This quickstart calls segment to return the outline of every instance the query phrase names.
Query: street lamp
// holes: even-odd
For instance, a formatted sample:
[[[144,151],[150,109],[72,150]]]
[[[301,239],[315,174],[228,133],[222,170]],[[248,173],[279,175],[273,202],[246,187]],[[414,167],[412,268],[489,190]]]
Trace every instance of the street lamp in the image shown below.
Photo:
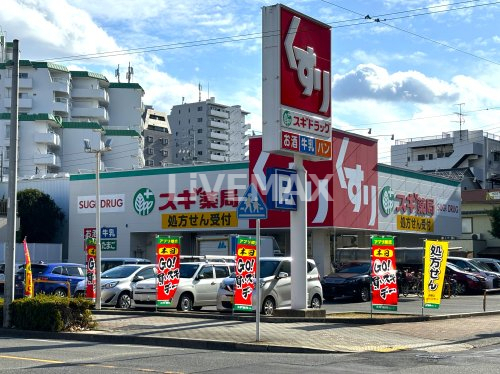
[[[385,134],[383,135],[372,135],[372,137],[389,137],[390,135],[390,139],[393,140],[394,140],[394,134]]]
[[[100,173],[101,153],[112,150],[111,145],[112,139],[108,139],[105,141],[104,148],[92,149],[90,143],[90,139],[84,139],[84,151],[87,153],[96,153],[96,206],[96,270],[96,297],[95,310],[101,310],[101,245],[100,210]]]

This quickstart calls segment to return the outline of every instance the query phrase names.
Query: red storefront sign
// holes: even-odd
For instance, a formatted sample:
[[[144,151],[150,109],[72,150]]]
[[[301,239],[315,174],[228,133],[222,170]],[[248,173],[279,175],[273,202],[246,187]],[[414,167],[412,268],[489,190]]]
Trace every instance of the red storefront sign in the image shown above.
[[[159,307],[170,305],[177,289],[180,277],[179,266],[180,268],[180,241],[181,237],[173,236],[157,236],[157,265],[156,269],[157,275],[157,300],[156,305]]]
[[[394,243],[394,237],[373,237],[372,240],[372,291],[372,303],[373,309],[397,311],[398,294],[396,261]]]
[[[377,215],[377,188],[378,184],[377,161],[377,144],[376,140],[358,136],[354,134],[333,130],[332,147],[331,151],[333,155],[331,160],[319,161],[304,161],[304,166],[307,171],[308,188],[308,227],[330,227],[334,226],[351,228],[376,229],[378,224]],[[265,200],[267,188],[266,183],[266,171],[268,167],[289,168],[293,161],[292,157],[262,152],[262,138],[250,138],[249,173],[250,183],[255,183]],[[261,227],[268,228],[289,227],[289,213],[270,210],[268,214],[268,220],[261,220]],[[250,220],[251,227],[255,227],[255,222]],[[297,186],[299,190],[299,197],[301,192],[301,186]],[[289,146],[294,147],[292,141]]]
[[[280,19],[281,25],[280,29],[281,49],[281,104],[311,113],[327,117],[331,117],[330,93],[331,81],[330,77],[331,61],[331,34],[330,27],[292,10],[282,6]]]
[[[252,295],[255,287],[256,267],[257,255],[256,242],[256,238],[238,236],[236,248],[236,256],[234,294],[233,310],[238,311],[252,311]]]

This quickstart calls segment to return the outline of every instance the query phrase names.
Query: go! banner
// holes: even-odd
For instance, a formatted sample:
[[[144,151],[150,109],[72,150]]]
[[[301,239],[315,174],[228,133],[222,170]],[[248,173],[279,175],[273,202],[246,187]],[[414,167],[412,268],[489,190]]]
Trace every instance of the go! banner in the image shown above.
[[[180,253],[181,247],[180,245],[181,237],[177,236],[157,236],[156,256],[157,258],[156,274],[157,278],[157,299],[156,303],[157,307],[161,307],[170,306],[180,280]]]
[[[398,294],[396,261],[394,243],[394,237],[382,237],[374,236],[372,239],[372,261],[371,265],[372,287],[372,309],[393,311],[397,311]]]
[[[444,280],[446,268],[446,264],[448,255],[448,242],[425,240],[424,259],[424,266],[423,283],[424,287],[423,294],[423,304],[424,308],[431,308],[438,309],[440,305],[442,292],[444,284]]]
[[[86,277],[85,298],[95,301],[96,297],[96,239],[89,237],[85,239],[86,261]]]
[[[252,311],[252,295],[255,287],[256,269],[257,254],[256,243],[256,238],[239,236],[237,237],[236,254],[235,277],[233,311]]]

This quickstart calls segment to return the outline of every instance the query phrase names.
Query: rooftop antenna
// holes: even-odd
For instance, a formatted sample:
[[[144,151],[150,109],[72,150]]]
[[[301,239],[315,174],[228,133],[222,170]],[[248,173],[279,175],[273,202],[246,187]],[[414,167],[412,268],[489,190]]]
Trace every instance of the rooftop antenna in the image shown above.
[[[119,84],[120,82],[120,78],[119,63],[117,69],[115,69],[115,76],[117,79]]]
[[[209,82],[207,83],[208,87],[208,90],[207,99],[210,99],[210,93]]]
[[[182,97],[182,104],[184,104],[185,97]]]
[[[466,104],[464,103],[460,103],[458,104],[454,104],[459,106],[459,112],[454,112],[459,116],[459,120],[457,121],[452,121],[454,122],[458,122],[459,124],[459,136],[460,142],[462,139],[462,124],[466,123],[465,122],[464,115],[462,112],[462,106]]]
[[[128,82],[129,84],[131,80],[134,73],[133,70],[133,66],[132,68],[129,61],[129,64],[126,75],[126,78]]]
[[[201,97],[202,87],[200,82],[199,84],[199,88],[198,86],[199,90],[199,102],[201,102]]]

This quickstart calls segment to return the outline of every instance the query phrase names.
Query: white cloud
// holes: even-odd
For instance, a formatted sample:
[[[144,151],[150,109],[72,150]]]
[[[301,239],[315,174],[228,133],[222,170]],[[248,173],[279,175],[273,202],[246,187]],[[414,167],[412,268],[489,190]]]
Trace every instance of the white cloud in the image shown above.
[[[386,69],[380,67],[373,64],[363,64],[357,66],[355,69],[343,75],[335,75],[333,81],[333,96],[335,100],[342,101],[353,99],[370,99],[382,101],[401,101],[425,103],[430,103],[444,101],[452,102],[458,100],[458,94],[453,86],[434,78],[429,78],[416,71],[400,72],[389,74]]]

